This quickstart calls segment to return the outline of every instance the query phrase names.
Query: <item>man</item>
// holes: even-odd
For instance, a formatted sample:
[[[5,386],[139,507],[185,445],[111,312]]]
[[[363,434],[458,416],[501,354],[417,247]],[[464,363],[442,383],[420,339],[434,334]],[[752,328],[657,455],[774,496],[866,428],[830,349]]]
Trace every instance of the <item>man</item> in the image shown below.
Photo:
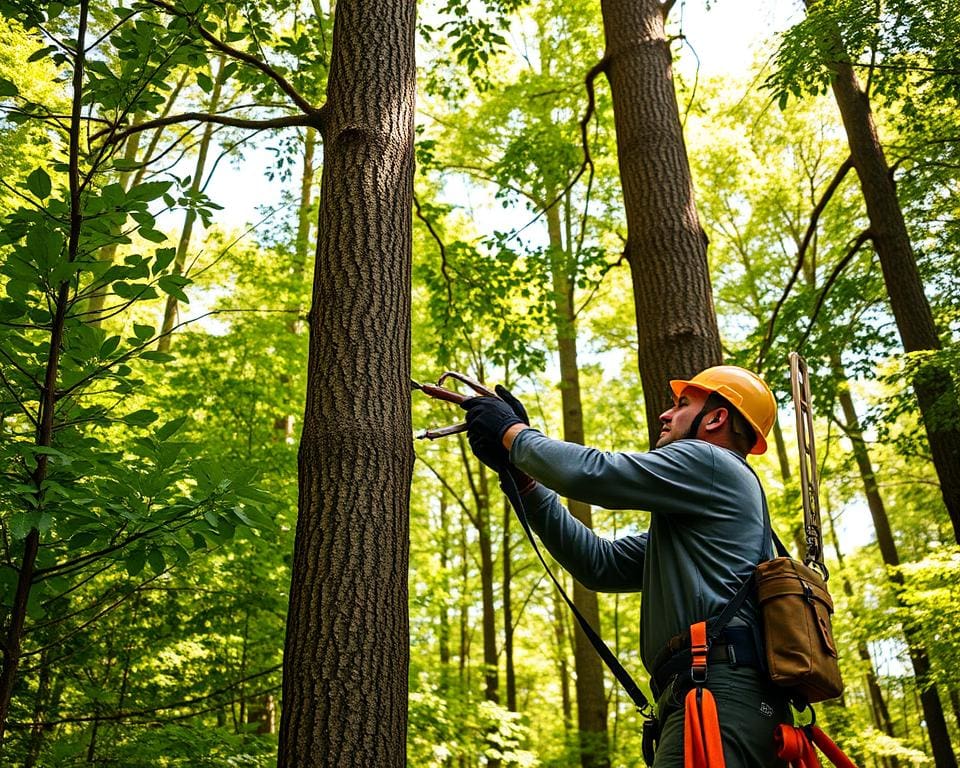
[[[675,405],[660,416],[661,429],[655,450],[648,453],[609,453],[552,439],[529,427],[524,408],[507,390],[497,389],[503,399],[475,398],[465,401],[471,446],[481,460],[497,469],[507,468],[517,478],[529,522],[556,560],[587,588],[599,591],[643,591],[640,628],[642,662],[651,675],[661,728],[655,768],[683,766],[683,695],[690,686],[689,625],[718,616],[758,563],[772,556],[766,506],[759,480],[746,463],[746,455],[763,453],[776,415],[776,403],[767,385],[754,373],[732,365],[706,369],[689,380],[671,381]],[[710,652],[707,685],[716,699],[727,767],[778,765],[772,737],[778,723],[790,721],[787,698],[768,681],[762,669],[757,609],[752,597],[744,603]],[[579,522],[560,504],[557,495],[612,509],[640,509],[652,512],[647,533],[610,540],[601,538]]]

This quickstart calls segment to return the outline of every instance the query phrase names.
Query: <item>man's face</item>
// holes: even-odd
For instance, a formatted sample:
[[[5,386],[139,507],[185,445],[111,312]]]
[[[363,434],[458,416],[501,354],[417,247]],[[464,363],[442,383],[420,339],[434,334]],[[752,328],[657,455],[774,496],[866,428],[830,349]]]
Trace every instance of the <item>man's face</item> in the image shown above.
[[[655,447],[659,448],[675,441],[686,437],[692,423],[703,407],[708,397],[708,392],[692,387],[687,387],[681,393],[674,406],[660,415],[661,430]]]

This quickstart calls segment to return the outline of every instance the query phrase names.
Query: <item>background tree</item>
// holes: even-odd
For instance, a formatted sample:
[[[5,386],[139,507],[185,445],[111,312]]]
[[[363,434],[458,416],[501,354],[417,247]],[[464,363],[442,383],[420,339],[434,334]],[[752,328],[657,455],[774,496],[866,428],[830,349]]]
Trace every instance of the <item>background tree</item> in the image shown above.
[[[701,369],[723,362],[706,260],[706,239],[698,219],[672,75],[672,53],[663,27],[673,2],[608,0],[601,3],[606,44],[605,56],[587,78],[603,70],[610,83],[616,128],[619,165],[628,230],[626,252],[634,282],[639,366],[643,383],[647,427],[651,446],[657,439],[659,416],[670,404],[669,379],[688,378]]]
[[[857,57],[866,56],[868,79],[877,56],[885,59],[880,67],[937,69],[936,64],[955,39],[956,20],[951,8],[940,22],[929,23],[925,9],[911,2],[897,3],[888,9],[879,7],[866,25],[859,11],[854,20],[845,4],[807,2],[808,16],[785,40],[780,52],[781,70],[773,80],[784,101],[788,93],[821,88],[830,84],[843,122],[870,223],[869,236],[880,259],[891,307],[905,351],[925,361],[911,371],[911,381],[923,419],[933,461],[956,540],[960,544],[960,406],[949,369],[937,363],[942,343],[924,289],[907,226],[871,108],[870,87],[863,88],[854,70]],[[907,31],[892,42],[881,30],[893,18],[901,19]],[[896,96],[890,78],[879,78],[880,98]],[[955,82],[956,72],[944,71],[938,74]],[[810,61],[801,64],[798,57],[810,54]],[[884,54],[893,47],[895,54],[889,61]],[[901,51],[910,51],[904,56],[895,55]]]

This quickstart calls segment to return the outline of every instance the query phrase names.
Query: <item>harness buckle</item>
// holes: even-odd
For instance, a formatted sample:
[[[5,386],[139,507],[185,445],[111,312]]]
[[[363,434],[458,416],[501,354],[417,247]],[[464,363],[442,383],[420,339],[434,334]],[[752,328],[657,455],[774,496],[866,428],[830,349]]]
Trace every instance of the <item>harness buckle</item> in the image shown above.
[[[707,670],[709,647],[709,642],[705,620],[691,625],[690,630],[691,656],[691,664],[690,677],[694,684],[699,686],[704,684],[707,679]]]

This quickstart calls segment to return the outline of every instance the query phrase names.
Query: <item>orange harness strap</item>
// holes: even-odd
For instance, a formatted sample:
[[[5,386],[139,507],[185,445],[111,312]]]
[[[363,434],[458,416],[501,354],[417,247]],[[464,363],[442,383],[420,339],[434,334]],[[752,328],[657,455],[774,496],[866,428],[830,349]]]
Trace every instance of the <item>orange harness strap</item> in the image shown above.
[[[781,724],[774,733],[778,757],[791,763],[794,768],[821,768],[813,744],[817,745],[837,768],[857,768],[854,764],[826,734],[816,725],[797,727]]]
[[[709,649],[707,638],[706,622],[700,622],[690,626],[691,650],[691,677],[696,686],[687,693],[685,700],[684,746],[684,768],[725,768],[719,721],[715,700],[711,692],[703,686],[707,677],[707,657]]]

